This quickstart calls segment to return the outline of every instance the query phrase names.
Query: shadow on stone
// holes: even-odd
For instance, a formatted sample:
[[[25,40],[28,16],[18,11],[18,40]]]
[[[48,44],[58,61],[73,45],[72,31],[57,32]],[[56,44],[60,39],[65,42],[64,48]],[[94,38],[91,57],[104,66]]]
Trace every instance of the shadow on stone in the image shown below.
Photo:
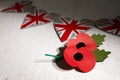
[[[61,58],[60,59],[56,59],[55,62],[56,65],[61,69],[66,70],[70,70],[74,69],[78,72],[82,72],[78,67],[72,67],[68,65],[64,58],[64,51],[66,47],[60,47],[59,50],[59,52],[57,56],[61,56]],[[84,73],[85,72],[83,72],[83,73]]]
[[[58,67],[64,70],[70,70],[74,68],[70,66],[66,63],[66,62],[63,56],[63,55],[65,48],[66,47],[60,47],[59,50],[59,52],[57,56],[61,56],[61,58],[60,59],[56,59],[55,62]]]

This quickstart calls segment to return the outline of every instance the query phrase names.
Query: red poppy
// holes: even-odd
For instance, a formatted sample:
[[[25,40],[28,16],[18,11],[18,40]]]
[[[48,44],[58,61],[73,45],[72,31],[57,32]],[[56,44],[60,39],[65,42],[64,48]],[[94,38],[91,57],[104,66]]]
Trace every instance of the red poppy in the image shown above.
[[[94,68],[96,61],[96,59],[93,53],[91,52],[93,51],[91,51],[86,48],[77,49],[74,47],[69,47],[65,49],[64,54],[65,60],[70,66],[74,67],[78,67],[81,71],[86,72],[88,72]]]
[[[79,33],[76,39],[72,39],[68,42],[66,46],[67,46],[64,52],[64,56],[65,60],[70,66],[74,67],[78,67],[81,71],[86,72],[88,72],[94,68],[96,61],[96,59],[93,53],[92,54],[92,50],[95,50],[96,48],[96,44],[92,38],[88,35],[84,33],[80,33],[80,35]]]
[[[68,47],[72,46],[76,46],[77,48],[84,47],[88,48],[90,50],[94,50],[98,47],[95,46],[97,46],[94,40],[87,34],[83,33],[79,33],[76,38],[77,39],[70,39],[68,43],[65,45]]]

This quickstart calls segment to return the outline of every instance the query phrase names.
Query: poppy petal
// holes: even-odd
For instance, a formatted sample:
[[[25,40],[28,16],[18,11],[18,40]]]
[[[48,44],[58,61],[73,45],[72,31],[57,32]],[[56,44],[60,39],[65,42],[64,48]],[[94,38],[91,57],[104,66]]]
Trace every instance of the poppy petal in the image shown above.
[[[93,49],[94,51],[97,47],[95,46],[97,46],[95,42],[92,38],[93,37],[91,37],[87,34],[81,32],[81,33],[78,34],[76,39],[77,43],[82,42],[87,46],[85,47],[92,51]]]
[[[78,43],[77,42],[75,39],[70,39],[66,45],[67,47],[74,46]]]
[[[82,61],[78,61],[77,64],[77,65],[81,71],[86,72],[87,72],[91,71],[94,67],[96,63],[96,59],[92,51],[91,51],[86,48],[81,48],[80,50],[79,48],[79,52],[83,55],[83,57]]]
[[[67,47],[64,51],[64,58],[65,60],[69,65],[73,67],[77,67],[77,64],[76,59],[75,61],[73,55],[79,50],[75,48],[77,47],[72,46],[74,47]]]

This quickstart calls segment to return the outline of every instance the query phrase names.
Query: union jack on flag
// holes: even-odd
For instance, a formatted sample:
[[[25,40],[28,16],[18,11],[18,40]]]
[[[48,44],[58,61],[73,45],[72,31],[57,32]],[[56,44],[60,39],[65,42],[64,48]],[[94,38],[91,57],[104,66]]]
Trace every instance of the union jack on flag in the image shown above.
[[[120,17],[118,17],[114,19],[101,19],[96,21],[96,27],[99,28],[99,29],[104,31],[115,35],[120,36]]]
[[[63,43],[63,41],[65,41],[70,38],[74,37],[82,31],[82,32],[90,29],[90,23],[94,22],[91,20],[86,20],[88,19],[84,20],[74,20],[68,17],[60,17],[58,18],[57,18],[53,21],[55,21],[54,26],[56,30],[56,31],[58,34],[58,35]]]
[[[34,27],[42,24],[47,23],[52,21],[52,18],[59,16],[58,14],[54,13],[47,13],[47,11],[43,10],[39,10],[41,9],[37,10],[37,8],[33,13],[27,14],[26,18],[25,18],[23,23],[21,27],[21,29],[30,27]]]
[[[29,5],[33,4],[32,3],[32,1],[22,1],[18,2],[15,2],[14,5],[11,6],[0,11],[3,12],[25,12],[29,10],[32,10],[32,8],[35,9]]]

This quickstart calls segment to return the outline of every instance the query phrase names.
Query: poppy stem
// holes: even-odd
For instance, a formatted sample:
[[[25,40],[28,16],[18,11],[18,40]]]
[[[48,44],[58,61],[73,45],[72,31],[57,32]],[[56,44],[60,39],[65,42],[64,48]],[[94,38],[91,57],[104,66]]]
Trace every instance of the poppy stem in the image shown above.
[[[54,55],[49,54],[45,54],[45,56],[49,56],[54,57],[58,59],[62,57]]]

